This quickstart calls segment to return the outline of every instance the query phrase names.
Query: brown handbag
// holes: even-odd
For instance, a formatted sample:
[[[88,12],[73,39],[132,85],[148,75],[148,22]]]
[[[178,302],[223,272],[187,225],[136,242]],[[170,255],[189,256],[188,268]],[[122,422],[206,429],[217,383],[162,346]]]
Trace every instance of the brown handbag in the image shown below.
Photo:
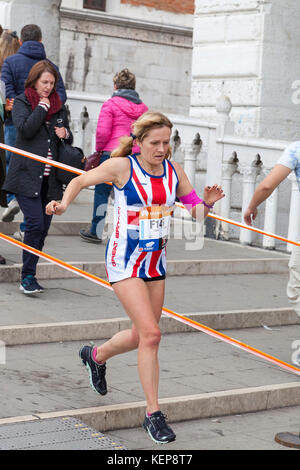
[[[84,170],[87,171],[88,171],[99,166],[101,157],[102,155],[102,151],[100,152],[95,151],[95,152],[86,158]]]

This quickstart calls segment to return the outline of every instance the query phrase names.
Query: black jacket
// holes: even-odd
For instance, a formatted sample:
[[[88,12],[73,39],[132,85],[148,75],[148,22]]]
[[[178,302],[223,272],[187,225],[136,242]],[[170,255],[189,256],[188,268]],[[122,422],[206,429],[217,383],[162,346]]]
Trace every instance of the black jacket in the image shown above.
[[[12,114],[13,122],[17,130],[16,148],[22,149],[26,151],[43,157],[47,157],[49,145],[52,153],[53,160],[58,160],[58,149],[59,139],[55,133],[54,127],[58,125],[57,120],[62,119],[62,126],[66,128],[70,134],[66,142],[72,143],[73,137],[70,130],[65,106],[63,105],[61,109],[51,117],[49,128],[45,122],[46,112],[43,107],[38,106],[33,110],[24,93],[15,98]],[[12,154],[8,172],[3,187],[3,189],[9,192],[29,197],[37,198],[40,194],[45,164],[16,154]],[[48,192],[47,196],[48,200],[54,199],[58,200],[62,198],[62,186],[55,177],[55,167],[51,166],[51,170],[48,182]]]

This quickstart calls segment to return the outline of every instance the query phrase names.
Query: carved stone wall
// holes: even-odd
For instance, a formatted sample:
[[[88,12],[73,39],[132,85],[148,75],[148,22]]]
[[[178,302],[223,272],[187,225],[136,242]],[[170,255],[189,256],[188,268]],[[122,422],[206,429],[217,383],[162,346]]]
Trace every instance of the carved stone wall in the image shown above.
[[[69,90],[86,92],[110,96],[113,90],[112,78],[114,74],[126,66],[137,76],[137,90],[143,100],[150,108],[188,116],[190,100],[192,48],[192,28],[153,22],[134,17],[117,16],[112,14],[79,9],[61,8],[61,33],[60,66],[61,72]]]

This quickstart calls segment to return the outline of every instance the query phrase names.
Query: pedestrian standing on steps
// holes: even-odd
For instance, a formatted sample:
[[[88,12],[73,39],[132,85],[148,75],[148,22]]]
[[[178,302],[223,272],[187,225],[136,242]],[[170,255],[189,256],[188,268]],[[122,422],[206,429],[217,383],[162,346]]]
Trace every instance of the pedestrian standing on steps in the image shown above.
[[[271,171],[259,185],[255,191],[255,192],[244,215],[244,220],[248,225],[252,225],[253,219],[254,221],[258,213],[257,209],[260,204],[264,202],[290,173],[294,170],[300,191],[300,141],[297,141],[290,144],[285,150],[275,166]],[[298,316],[300,316],[300,246],[293,245],[292,252],[289,263],[289,280],[287,286],[287,295],[288,299]],[[300,367],[300,352],[293,362]],[[300,227],[297,242],[300,243]]]
[[[66,108],[62,103],[56,89],[59,77],[56,68],[46,59],[35,64],[30,71],[25,84],[25,92],[15,98],[12,114],[13,122],[17,130],[16,148],[53,160],[58,160],[58,145],[61,139],[65,139],[68,143],[72,143],[72,135],[69,127]],[[24,243],[41,251],[51,223],[52,216],[45,214],[45,206],[54,197],[61,200],[63,194],[62,185],[56,177],[55,168],[51,165],[47,165],[13,153],[6,178],[3,186],[5,190],[15,194],[26,221]],[[20,289],[27,295],[44,292],[35,276],[38,257],[24,250],[23,255],[22,275]]]
[[[114,219],[114,231],[106,248],[106,268],[109,280],[115,293],[132,321],[132,328],[118,333],[99,347],[83,346],[80,351],[80,357],[88,369],[93,389],[102,395],[107,394],[107,386],[105,376],[107,360],[116,355],[138,348],[138,369],[147,404],[143,426],[155,443],[167,443],[173,441],[176,437],[160,409],[158,398],[159,373],[158,352],[161,335],[159,325],[164,299],[166,270],[166,246],[171,215],[177,197],[184,203],[194,217],[203,219],[216,202],[224,196],[222,189],[216,185],[204,188],[204,200],[198,197],[181,166],[177,163],[170,161],[171,154],[170,143],[172,124],[166,116],[157,112],[146,112],[132,125],[133,135],[121,138],[119,147],[112,152],[111,158],[98,167],[72,180],[67,187],[61,202],[52,201],[47,205],[46,212],[50,215],[61,215],[82,189],[91,185],[109,182],[113,182],[115,198]],[[141,151],[137,154],[132,154],[132,149],[135,141]]]
[[[58,67],[47,59],[43,41],[41,28],[35,24],[28,24],[22,27],[20,34],[20,40],[16,39],[20,48],[11,55],[5,58],[1,72],[1,78],[4,82],[6,87],[6,96],[13,104],[15,97],[24,92],[25,82],[33,65],[42,60],[48,60],[55,68],[58,75],[57,92],[63,105],[67,98],[64,84],[61,76]],[[10,117],[5,123],[5,143],[10,146],[14,147],[16,142],[16,128]],[[9,202],[7,211],[2,216],[2,221],[12,221],[19,208],[15,198],[11,199],[8,195]],[[12,236],[17,239],[23,241],[26,222],[24,220],[20,225],[20,229]],[[10,160],[12,153],[7,151],[7,159]]]

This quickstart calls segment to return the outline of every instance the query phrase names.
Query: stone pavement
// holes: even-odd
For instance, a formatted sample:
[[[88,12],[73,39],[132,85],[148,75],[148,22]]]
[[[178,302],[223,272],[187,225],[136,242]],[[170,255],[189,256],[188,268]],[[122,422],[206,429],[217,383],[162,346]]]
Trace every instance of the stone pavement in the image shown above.
[[[0,365],[0,426],[10,421],[72,415],[114,438],[128,449],[157,449],[139,426],[144,414],[144,397],[138,380],[136,351],[109,360],[107,373],[109,392],[105,397],[98,396],[89,388],[86,370],[79,361],[78,350],[83,341],[94,340],[99,344],[116,329],[125,327],[128,323],[126,315],[112,292],[70,273],[59,274],[60,269],[41,262],[40,278],[46,289],[45,293],[29,299],[18,290],[18,280],[21,258],[21,250],[0,240],[0,253],[7,258],[8,264],[0,267],[0,340],[5,341],[5,363]],[[299,377],[246,352],[170,319],[162,318],[163,337],[160,349],[161,376],[160,381],[160,396],[162,408],[167,414],[177,434],[177,440],[166,449],[269,449],[288,450],[274,442],[275,433],[283,431],[299,432],[300,428],[300,408]],[[165,306],[289,363],[300,336],[300,320],[289,307],[285,292],[288,273],[287,266],[289,256],[285,253],[273,252],[226,242],[205,239],[203,249],[198,251],[185,251],[185,240],[170,240],[168,247],[168,260],[171,273],[166,282]],[[89,204],[74,204],[64,220],[64,232],[74,235],[57,235],[57,221],[53,221],[52,234],[48,236],[44,251],[71,263],[82,263],[102,278],[105,246],[85,243],[73,233],[84,223],[88,225]],[[127,425],[133,429],[119,429]]]

